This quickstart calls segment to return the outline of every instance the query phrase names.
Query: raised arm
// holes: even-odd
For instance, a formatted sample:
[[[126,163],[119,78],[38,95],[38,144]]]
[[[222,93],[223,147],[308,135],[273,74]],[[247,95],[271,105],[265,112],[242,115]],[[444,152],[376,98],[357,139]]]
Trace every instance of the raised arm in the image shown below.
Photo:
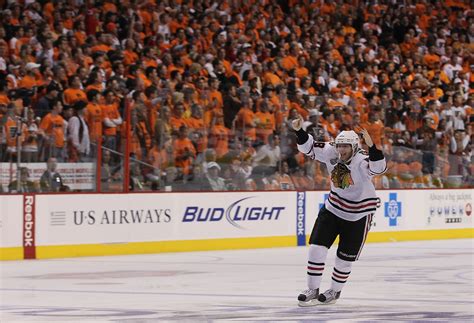
[[[331,158],[337,157],[334,146],[332,144],[325,142],[319,142],[315,141],[313,137],[302,129],[303,120],[300,115],[300,117],[291,122],[292,126],[296,133],[297,137],[297,146],[298,150],[308,156],[312,159],[317,160],[323,162],[327,162]]]
[[[386,160],[382,151],[377,148],[374,144],[367,130],[362,128],[358,130],[362,135],[365,142],[369,148],[368,173],[369,176],[379,175],[384,173],[387,169],[387,165]]]

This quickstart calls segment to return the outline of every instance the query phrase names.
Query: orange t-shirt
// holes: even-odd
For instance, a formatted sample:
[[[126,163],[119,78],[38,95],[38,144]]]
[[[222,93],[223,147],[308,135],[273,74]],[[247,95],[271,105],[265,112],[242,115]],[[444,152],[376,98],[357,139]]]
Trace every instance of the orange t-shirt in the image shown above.
[[[37,82],[36,78],[29,75],[25,75],[18,83],[18,87],[21,88],[32,89],[33,87],[38,85]]]
[[[305,119],[309,116],[309,111],[303,108],[298,104],[296,102],[292,102],[291,105],[290,109],[296,109],[301,116]]]
[[[110,2],[107,2],[103,4],[103,9],[105,13],[110,12],[117,13],[117,8],[115,4]]]
[[[111,47],[105,44],[100,44],[93,46],[91,49],[92,53],[94,53],[100,51],[104,52],[105,53],[109,52],[111,49]]]
[[[120,115],[118,111],[118,105],[117,103],[113,103],[111,104],[107,104],[103,105],[103,110],[104,118],[107,118],[111,120],[113,119],[117,119],[121,116]],[[104,126],[104,135],[109,136],[115,136],[117,133],[117,127],[108,127]]]
[[[264,76],[263,80],[265,84],[267,84],[269,83],[275,86],[281,84],[283,84],[283,82],[278,75],[275,74],[270,72],[267,72]]]
[[[305,67],[297,67],[295,73],[296,73],[296,77],[300,78],[301,79],[309,75],[309,70]]]
[[[191,153],[192,157],[195,157],[196,153],[195,149],[191,141],[187,138],[182,139],[178,138],[177,138],[174,143],[175,157],[175,166],[183,169],[183,173],[187,175],[188,174],[190,173],[190,169],[191,163],[192,162],[191,158],[184,159],[182,158],[185,152],[188,151]]]
[[[7,95],[3,94],[0,94],[0,104],[3,104],[8,105],[10,102],[10,100]]]
[[[276,128],[275,117],[272,113],[268,112],[259,112],[255,113],[255,115],[258,119],[259,120],[259,124],[257,126],[256,133],[258,138],[262,140],[265,144],[266,143],[268,142],[268,136],[272,134]]]
[[[89,128],[90,138],[92,142],[97,142],[102,134],[102,125],[104,118],[104,113],[101,105],[96,104],[92,103],[89,103],[86,108],[85,114],[85,118],[84,118],[87,123]]]
[[[40,127],[48,136],[54,136],[54,142],[56,147],[60,148],[64,147],[65,138],[64,129],[64,119],[59,115],[53,115],[50,113],[48,113],[41,122]]]
[[[81,45],[85,44],[85,43],[87,36],[85,32],[81,31],[76,31],[74,34],[74,36],[77,40],[78,44]]]
[[[7,145],[11,150],[12,151],[16,151],[17,142],[16,141],[16,134],[18,130],[18,122],[13,119],[9,117],[8,118],[4,126],[5,131],[6,135],[6,141]]]
[[[217,104],[215,108],[219,109],[220,111],[223,107],[223,98],[221,92],[217,90],[212,90],[214,91],[210,91],[209,96],[209,101],[212,102],[215,100],[217,101]]]
[[[201,118],[196,118],[193,117],[186,119],[186,123],[190,130],[197,131],[201,131],[199,132],[204,133],[205,125],[204,120]],[[197,145],[196,149],[198,153],[200,153],[204,152],[207,147],[208,143],[208,139],[207,136],[203,136],[197,139]]]
[[[165,169],[169,166],[170,162],[168,154],[166,150],[164,149],[160,149],[156,146],[155,146],[153,147],[152,147],[148,154],[148,159],[151,164],[155,167],[159,169]]]
[[[175,34],[178,29],[183,28],[183,29],[186,28],[186,25],[184,21],[182,22],[181,23],[175,20],[171,20],[169,24],[168,25],[171,33],[174,34]]]
[[[281,62],[281,65],[284,69],[289,70],[290,70],[296,67],[298,64],[297,58],[289,55],[289,56],[284,57]]]
[[[241,129],[245,127],[245,134],[244,132],[245,137],[251,138],[253,140],[257,139],[256,138],[256,129],[253,127],[251,125],[255,118],[255,116],[254,112],[247,107],[242,107],[239,111],[237,115],[237,127],[241,128]]]
[[[228,146],[228,138],[230,134],[230,130],[228,129],[223,125],[215,125],[212,129],[210,133],[210,143],[212,143],[212,147],[215,148],[216,154],[218,158],[222,157],[229,151]]]
[[[424,62],[431,68],[435,68],[438,63],[440,62],[440,58],[438,55],[434,54],[426,54],[423,59],[424,59]]]
[[[173,115],[170,119],[170,124],[172,128],[173,131],[177,132],[181,126],[185,125],[186,127],[186,119],[182,118],[178,118],[174,116]]]
[[[89,92],[91,90],[97,90],[99,92],[103,92],[105,90],[103,84],[101,83],[93,83],[95,84],[91,84],[86,87],[86,92]]]
[[[124,58],[123,63],[127,66],[135,63],[138,61],[138,57],[137,53],[136,53],[132,51],[126,50],[122,53],[124,54]]]
[[[185,123],[190,129],[195,130],[200,130],[204,129],[204,120],[201,118],[196,118],[192,117],[185,120]]]
[[[85,92],[80,89],[77,89],[69,88],[64,91],[64,98],[65,104],[70,105],[71,105],[78,101],[83,101],[87,102],[88,101]]]
[[[331,123],[325,120],[321,120],[321,122],[325,128],[328,133],[334,138],[336,138],[339,131],[340,125],[338,121],[334,121]]]

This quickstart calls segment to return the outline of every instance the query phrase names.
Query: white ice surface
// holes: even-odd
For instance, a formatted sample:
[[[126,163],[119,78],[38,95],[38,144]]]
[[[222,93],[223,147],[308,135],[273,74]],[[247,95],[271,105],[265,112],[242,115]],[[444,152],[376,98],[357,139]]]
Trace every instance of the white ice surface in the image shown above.
[[[354,264],[350,278],[343,291],[340,300],[335,305],[306,308],[298,308],[296,299],[299,292],[306,288],[306,247],[165,254],[0,262],[0,322],[42,321],[47,322],[98,322],[229,321],[252,322],[258,321],[313,322],[474,322],[474,273],[473,240],[432,241],[367,244],[359,261]],[[329,287],[335,251],[334,246],[329,253],[322,284],[322,291]]]

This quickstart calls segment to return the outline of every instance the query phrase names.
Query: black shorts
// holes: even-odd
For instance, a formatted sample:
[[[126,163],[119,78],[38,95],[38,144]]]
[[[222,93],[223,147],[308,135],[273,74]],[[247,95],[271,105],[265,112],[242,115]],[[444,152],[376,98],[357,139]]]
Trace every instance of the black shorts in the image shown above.
[[[366,239],[372,220],[372,215],[366,216],[357,221],[348,221],[338,217],[328,210],[323,206],[320,210],[310,237],[310,244],[321,245],[330,248],[339,234],[339,243],[337,252],[337,256],[342,259],[348,261],[354,261],[358,259]]]

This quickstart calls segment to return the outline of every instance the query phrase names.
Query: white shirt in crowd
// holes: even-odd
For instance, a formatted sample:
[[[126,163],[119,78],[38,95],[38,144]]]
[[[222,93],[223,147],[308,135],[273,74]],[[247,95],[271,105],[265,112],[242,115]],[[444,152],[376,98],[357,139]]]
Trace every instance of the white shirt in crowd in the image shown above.
[[[72,141],[73,145],[77,148],[80,153],[87,155],[90,153],[90,142],[89,131],[86,121],[81,117],[74,116],[69,119],[68,126],[68,139]],[[79,134],[80,127],[80,123],[84,124],[83,125],[83,134],[82,141],[80,141]]]
[[[263,166],[276,167],[281,156],[281,151],[279,146],[273,147],[271,145],[267,144],[260,147],[255,156],[253,166]]]

